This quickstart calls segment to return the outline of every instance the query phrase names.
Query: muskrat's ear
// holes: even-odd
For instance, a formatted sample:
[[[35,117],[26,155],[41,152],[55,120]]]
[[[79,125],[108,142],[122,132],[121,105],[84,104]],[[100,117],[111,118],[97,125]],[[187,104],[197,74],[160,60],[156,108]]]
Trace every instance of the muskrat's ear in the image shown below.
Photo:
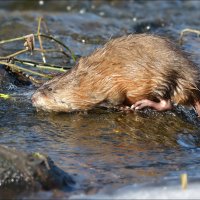
[[[194,104],[195,109],[198,115],[199,118],[200,116],[200,101],[196,101]]]

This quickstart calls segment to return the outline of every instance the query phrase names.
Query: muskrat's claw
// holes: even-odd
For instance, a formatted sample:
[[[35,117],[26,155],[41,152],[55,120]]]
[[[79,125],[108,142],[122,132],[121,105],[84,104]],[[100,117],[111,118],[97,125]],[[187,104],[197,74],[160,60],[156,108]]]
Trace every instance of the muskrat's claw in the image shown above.
[[[114,110],[115,109],[119,111],[129,113],[133,111],[133,109],[131,109],[131,107],[123,105],[119,105],[121,106],[114,106]]]
[[[138,110],[142,109],[146,107],[150,107],[154,108],[156,106],[154,104],[156,103],[147,99],[145,99],[143,100],[137,101],[134,105],[134,109],[137,110]]]
[[[129,108],[132,110],[136,109],[135,108],[135,104],[134,104]]]
[[[135,103],[134,106],[135,110],[144,109],[142,108],[148,107],[152,108],[158,111],[163,111],[170,110],[172,109],[172,105],[170,100],[166,100],[160,99],[160,102],[156,102],[146,99],[142,100],[141,100]]]

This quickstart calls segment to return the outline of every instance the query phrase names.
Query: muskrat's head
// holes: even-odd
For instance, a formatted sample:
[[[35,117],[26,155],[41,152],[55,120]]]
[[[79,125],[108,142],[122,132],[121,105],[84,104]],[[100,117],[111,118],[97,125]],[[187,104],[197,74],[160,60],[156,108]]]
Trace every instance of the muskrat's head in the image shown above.
[[[53,78],[52,80],[48,81],[36,90],[32,97],[32,102],[34,107],[36,107],[37,111],[39,110],[61,112],[70,112],[76,109],[74,103],[71,84],[71,76],[67,77],[69,76],[66,74],[60,75]]]

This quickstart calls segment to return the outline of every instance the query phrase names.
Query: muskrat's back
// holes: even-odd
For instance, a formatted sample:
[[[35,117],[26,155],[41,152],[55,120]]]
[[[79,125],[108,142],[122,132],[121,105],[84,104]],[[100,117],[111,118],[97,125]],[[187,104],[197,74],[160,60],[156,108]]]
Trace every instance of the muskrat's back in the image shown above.
[[[66,73],[49,81],[39,88],[33,96],[33,104],[38,108],[45,110],[64,111],[66,112],[76,110],[87,110],[103,102],[106,102],[112,105],[126,105],[130,106],[144,99],[155,101],[168,100],[186,105],[194,105],[199,99],[199,70],[188,58],[185,53],[181,52],[173,43],[166,39],[156,36],[144,34],[124,36],[110,41],[103,47],[98,49],[89,56],[80,59],[78,63],[73,69]]]

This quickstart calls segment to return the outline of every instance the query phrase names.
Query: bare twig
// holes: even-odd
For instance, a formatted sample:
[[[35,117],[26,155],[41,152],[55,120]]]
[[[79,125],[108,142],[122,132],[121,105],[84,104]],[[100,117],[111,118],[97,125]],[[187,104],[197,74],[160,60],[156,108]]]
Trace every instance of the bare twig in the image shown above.
[[[44,18],[42,18],[42,20],[43,26],[47,34],[50,34],[50,31]]]
[[[32,54],[35,47],[35,39],[34,34],[28,34],[30,35],[26,35],[25,39],[25,43],[24,44],[25,48],[31,52],[31,54]]]
[[[38,68],[52,70],[63,72],[67,72],[66,71],[63,67],[51,64],[44,63],[34,62],[36,61],[23,60],[14,58],[13,60],[16,62],[18,62],[29,66],[33,66]]]
[[[28,49],[23,49],[25,50],[21,50],[15,53],[8,55],[10,56],[0,57],[0,60],[7,60],[12,58],[16,56],[24,53],[28,51]]]
[[[19,59],[17,58],[13,58],[13,60],[18,62],[25,63],[29,63],[33,65],[33,66],[42,65],[56,68],[71,69],[71,67],[69,66],[62,67],[64,66],[62,66],[49,63],[43,63],[30,60]]]
[[[198,35],[196,36],[200,36],[200,30],[191,29],[187,28],[188,29],[183,29],[180,34],[179,43],[180,44],[182,44],[183,40],[183,38],[184,34],[189,33],[194,33]]]
[[[37,35],[38,33],[38,38],[41,50],[44,50],[43,47],[42,41],[40,33],[41,26],[41,22],[43,18],[41,17],[39,17],[38,22],[38,28]],[[41,54],[43,62],[46,63],[46,59],[43,51],[41,51]]]
[[[63,43],[57,39],[50,35],[42,34],[39,35],[46,38],[47,38],[51,40],[53,40],[62,46],[68,51],[69,51],[71,55],[74,62],[76,61],[76,58],[73,52]]]
[[[46,23],[42,17],[41,16],[38,20],[38,26],[37,33],[27,35],[20,37],[0,41],[0,44],[4,44],[17,41],[24,40],[25,40],[24,47],[25,45],[25,49],[19,51],[3,57],[1,55],[0,60],[0,64],[2,64],[8,67],[13,72],[17,72],[17,76],[19,71],[20,72],[28,72],[29,74],[24,74],[33,82],[39,83],[39,80],[34,79],[30,74],[35,75],[46,78],[52,78],[52,76],[28,69],[22,67],[17,65],[16,63],[19,63],[24,65],[36,67],[40,69],[51,70],[55,70],[61,72],[66,72],[67,68],[68,69],[72,67],[64,67],[52,64],[46,63],[45,53],[49,53],[54,52],[62,53],[64,55],[68,58],[72,58],[75,63],[76,59],[76,58],[73,52],[62,42],[50,34],[50,32]],[[38,62],[30,60],[23,60],[15,57],[26,52],[28,51],[33,52],[33,51],[37,51],[41,53],[43,62]],[[54,42],[58,47],[58,49],[44,49],[43,47],[43,43],[42,38],[46,38]],[[37,37],[39,42],[40,48],[35,48],[35,37]],[[41,30],[42,26],[40,25],[43,25],[45,30],[47,34],[45,34],[41,33]],[[12,64],[10,61],[12,58]]]
[[[41,34],[42,33],[38,34],[33,34],[33,36],[38,37],[39,34],[42,38],[43,37],[47,38],[56,42],[62,46],[70,53],[72,58],[74,61],[75,63],[76,59],[76,58],[73,52],[63,43],[57,39],[55,38],[51,35]],[[0,44],[3,44],[15,41],[23,40],[27,38],[27,36],[21,36],[23,37],[14,38],[6,40],[4,40],[0,41]],[[9,57],[8,55],[7,57]]]
[[[42,49],[44,50],[36,48],[33,50],[41,52],[48,53],[56,52],[61,53],[67,57],[67,58],[71,57],[64,51],[63,51],[62,47],[61,50],[53,49]]]
[[[0,41],[0,44],[3,44],[12,42],[26,39],[27,36],[23,36],[21,37],[13,38],[5,40]]]
[[[21,67],[14,64],[1,61],[0,60],[0,64],[2,64],[8,66],[12,69],[17,71],[21,70],[22,71],[28,72],[32,74],[47,78],[51,78],[51,76],[49,75],[43,74],[38,72],[32,71],[32,70]]]

